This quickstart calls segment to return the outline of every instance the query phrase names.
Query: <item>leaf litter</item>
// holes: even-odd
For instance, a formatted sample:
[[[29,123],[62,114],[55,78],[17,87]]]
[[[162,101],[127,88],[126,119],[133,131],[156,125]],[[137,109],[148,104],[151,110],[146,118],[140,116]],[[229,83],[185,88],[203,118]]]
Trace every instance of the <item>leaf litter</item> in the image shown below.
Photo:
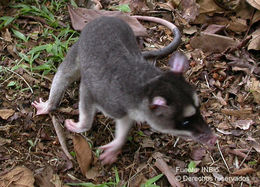
[[[118,160],[114,165],[119,173],[120,181],[135,186],[140,186],[161,173],[166,174],[155,183],[160,186],[181,185],[175,177],[215,177],[214,182],[221,185],[259,186],[260,123],[259,114],[259,95],[260,91],[259,78],[259,19],[259,1],[220,1],[216,0],[196,1],[173,1],[161,2],[127,1],[133,14],[138,12],[142,15],[159,16],[175,23],[179,28],[183,30],[182,43],[179,49],[183,50],[190,59],[190,68],[186,74],[187,80],[196,87],[201,99],[201,111],[206,120],[216,131],[219,143],[219,148],[215,147],[212,152],[197,143],[174,138],[168,135],[155,133],[145,126],[135,126],[129,135],[129,139]],[[66,138],[66,142],[69,154],[73,156],[73,161],[69,160],[63,151],[54,129],[52,120],[46,116],[33,117],[30,102],[38,96],[47,98],[53,74],[43,74],[42,70],[31,72],[26,68],[14,68],[16,60],[21,60],[21,53],[27,54],[36,45],[53,43],[53,39],[48,35],[42,36],[45,26],[54,34],[58,34],[56,29],[40,16],[31,17],[27,15],[14,18],[11,23],[0,30],[0,54],[2,61],[0,66],[12,68],[12,72],[0,68],[0,105],[2,111],[0,121],[0,170],[0,185],[8,183],[44,186],[63,186],[67,183],[91,182],[96,184],[111,181],[115,176],[115,170],[108,166],[104,167],[98,166],[99,160],[89,158],[99,147],[112,139],[114,126],[112,121],[101,114],[97,114],[93,127],[90,132],[83,134],[89,138],[92,146],[83,138],[77,146],[73,145],[73,140]],[[144,47],[154,46],[159,47],[166,46],[172,39],[171,32],[155,23],[143,23],[148,32],[148,38],[144,38]],[[78,85],[74,83],[64,96],[58,122],[77,114]],[[71,23],[79,21],[78,25],[82,27],[84,19],[75,16],[68,19],[67,3],[61,10],[55,12],[61,27],[66,26],[62,22]],[[95,12],[100,9],[105,10],[121,3],[111,4],[100,0],[101,6],[95,1],[91,7],[95,7]],[[0,15],[13,16],[17,9],[5,5],[7,9],[0,9]],[[197,163],[195,167],[200,170],[195,173],[185,172],[191,160]],[[166,64],[167,58],[157,61],[157,65],[163,69],[167,69]],[[45,63],[46,52],[42,52],[35,63]],[[31,93],[22,77],[32,86],[37,83],[38,88],[33,87],[34,95]],[[234,176],[245,176],[236,181],[224,180],[226,175],[235,180]],[[194,185],[212,186],[210,182],[193,182]],[[16,34],[11,30],[17,30],[25,36],[30,36],[29,40],[20,34]],[[211,167],[215,172],[201,172],[202,169],[207,169]],[[160,152],[160,158],[152,157],[155,152]],[[23,67],[29,66],[22,60],[19,64]],[[64,128],[64,137],[71,137]],[[45,6],[51,8],[50,3],[46,1]],[[146,5],[145,9],[139,8],[142,4]],[[181,181],[182,183],[191,185],[193,183]],[[21,44],[25,44],[29,48],[23,48]],[[33,36],[26,33],[38,33]],[[12,86],[8,87],[9,82],[13,82]],[[177,168],[184,170],[180,173]],[[24,26],[19,28],[15,24]],[[85,159],[90,160],[85,163]],[[145,133],[136,133],[140,131]]]

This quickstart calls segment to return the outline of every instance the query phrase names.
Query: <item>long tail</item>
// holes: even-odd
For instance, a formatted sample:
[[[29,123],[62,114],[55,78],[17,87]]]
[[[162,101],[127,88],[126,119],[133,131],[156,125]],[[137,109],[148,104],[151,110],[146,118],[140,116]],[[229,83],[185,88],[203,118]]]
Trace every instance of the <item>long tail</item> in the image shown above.
[[[139,20],[149,21],[158,23],[163,25],[170,29],[173,33],[174,37],[173,41],[167,46],[161,49],[149,51],[146,51],[142,52],[143,57],[147,59],[152,58],[161,58],[166,56],[170,54],[177,49],[181,41],[181,34],[178,28],[172,23],[163,19],[154,17],[146,16],[131,16],[136,18]]]

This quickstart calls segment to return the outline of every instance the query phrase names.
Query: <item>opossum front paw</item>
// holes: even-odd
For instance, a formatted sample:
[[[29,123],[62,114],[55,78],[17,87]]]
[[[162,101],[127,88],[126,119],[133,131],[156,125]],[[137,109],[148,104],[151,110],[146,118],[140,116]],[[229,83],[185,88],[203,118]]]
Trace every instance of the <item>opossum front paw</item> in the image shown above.
[[[47,101],[45,102],[43,102],[42,98],[40,98],[38,103],[37,101],[32,102],[32,106],[36,108],[37,110],[36,116],[37,115],[39,115],[48,114],[50,110],[49,111],[49,106]]]
[[[65,125],[68,130],[74,132],[79,133],[87,131],[87,128],[82,127],[82,126],[78,121],[77,123],[75,122],[71,119],[67,119],[66,121],[65,119]]]
[[[102,149],[104,151],[100,156],[100,158],[99,158],[102,162],[102,164],[107,165],[105,164],[110,164],[114,163],[117,159],[118,154],[122,151],[121,150],[119,147],[119,149],[114,147],[115,146],[112,141],[111,143],[108,144],[101,147],[99,148]]]

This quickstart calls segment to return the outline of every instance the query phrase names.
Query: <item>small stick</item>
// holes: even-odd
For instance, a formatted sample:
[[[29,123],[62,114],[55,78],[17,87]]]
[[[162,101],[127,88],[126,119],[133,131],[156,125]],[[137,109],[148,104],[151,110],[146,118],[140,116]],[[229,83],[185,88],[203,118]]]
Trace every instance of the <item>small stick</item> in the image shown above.
[[[167,178],[172,187],[183,187],[183,183],[182,185],[176,178],[175,174],[172,172],[171,172],[169,167],[165,161],[164,162],[163,158],[157,158],[155,164],[155,165]]]
[[[28,82],[23,78],[25,77],[23,77],[17,73],[5,67],[4,66],[5,70],[6,70],[16,75],[22,79],[26,84],[29,88],[32,93],[33,93],[33,91],[31,87]]]
[[[49,114],[52,120],[52,122],[54,126],[56,133],[62,149],[67,157],[71,160],[73,160],[73,158],[70,154],[68,150],[66,145],[66,141],[64,136],[63,129],[62,129],[60,124],[58,122],[55,116],[50,114]]]
[[[250,149],[243,160],[239,166],[238,170],[240,168],[248,157],[248,156],[250,153],[252,149],[252,147],[250,147]]]
[[[217,146],[221,156],[228,171],[230,173],[229,167],[228,166],[222,153],[220,148],[218,140],[217,141]]]

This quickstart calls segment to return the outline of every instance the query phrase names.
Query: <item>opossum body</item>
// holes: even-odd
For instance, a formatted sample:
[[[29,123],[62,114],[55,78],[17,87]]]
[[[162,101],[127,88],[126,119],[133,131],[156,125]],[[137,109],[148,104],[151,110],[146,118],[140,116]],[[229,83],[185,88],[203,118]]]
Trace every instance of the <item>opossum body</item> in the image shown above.
[[[68,118],[65,122],[65,125],[69,131],[80,133],[91,129],[94,116],[97,110],[101,111],[115,120],[116,126],[115,139],[107,145],[101,147],[104,151],[100,158],[104,164],[110,164],[117,160],[117,156],[125,142],[128,133],[134,121],[143,122],[148,122],[153,129],[161,132],[179,136],[191,137],[197,141],[211,145],[215,143],[216,138],[202,118],[199,111],[199,100],[197,95],[190,85],[186,82],[182,74],[188,68],[188,61],[185,55],[177,51],[170,59],[169,63],[171,70],[167,72],[163,72],[146,61],[137,45],[135,37],[130,27],[123,21],[117,18],[109,17],[101,17],[87,24],[83,30],[78,41],[72,46],[63,62],[59,67],[52,84],[48,101],[45,102],[41,101],[31,103],[37,110],[37,115],[46,114],[57,107],[65,90],[72,82],[80,79],[79,119],[78,123]]]

